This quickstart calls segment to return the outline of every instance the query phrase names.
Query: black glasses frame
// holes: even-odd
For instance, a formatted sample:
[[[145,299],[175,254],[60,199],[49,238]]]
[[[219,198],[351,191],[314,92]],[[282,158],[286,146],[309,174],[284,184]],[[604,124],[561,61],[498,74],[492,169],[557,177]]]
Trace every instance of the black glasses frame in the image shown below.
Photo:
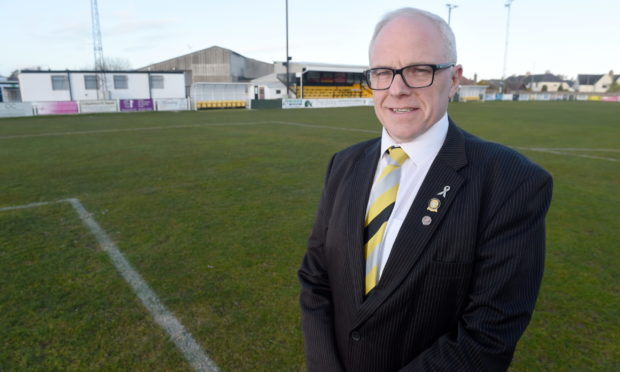
[[[401,77],[406,86],[410,88],[422,88],[430,86],[433,84],[436,71],[446,69],[456,65],[453,63],[449,63],[447,64],[415,64],[409,65],[399,69],[395,69],[384,67],[373,68],[363,71],[363,76],[370,89],[375,90],[386,90],[390,88],[396,75],[401,75]],[[411,86],[404,77],[402,73],[405,69],[411,68],[412,67],[430,67],[433,71],[431,80],[428,85],[420,86]],[[389,85],[385,88],[373,88],[369,77],[370,73],[377,70],[388,70],[392,71],[392,78]]]

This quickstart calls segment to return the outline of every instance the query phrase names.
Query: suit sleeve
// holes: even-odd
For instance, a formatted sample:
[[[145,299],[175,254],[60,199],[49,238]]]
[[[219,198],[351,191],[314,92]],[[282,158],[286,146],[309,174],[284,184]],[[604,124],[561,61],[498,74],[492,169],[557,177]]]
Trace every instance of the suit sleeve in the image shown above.
[[[301,284],[300,300],[302,327],[304,338],[304,346],[308,371],[324,372],[339,371],[344,371],[338,356],[335,338],[334,327],[332,294],[323,250],[326,236],[330,195],[328,186],[331,172],[334,163],[335,155],[331,160],[327,173],[325,183],[315,222],[308,243],[307,251],[297,275]]]
[[[545,230],[544,219],[550,203],[552,190],[552,179],[544,170],[540,170],[509,193],[502,204],[484,226],[480,227],[477,258],[467,304],[455,330],[444,335],[407,365],[402,371],[505,371],[510,364],[516,344],[530,320],[541,283],[543,271],[545,243]]]

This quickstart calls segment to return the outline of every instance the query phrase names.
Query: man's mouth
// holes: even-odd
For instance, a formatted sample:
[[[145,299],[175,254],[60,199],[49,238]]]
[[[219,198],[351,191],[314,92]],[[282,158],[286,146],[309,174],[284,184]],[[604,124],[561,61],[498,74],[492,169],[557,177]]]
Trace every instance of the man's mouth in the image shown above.
[[[391,111],[398,113],[403,113],[410,112],[416,110],[413,108],[391,108]]]

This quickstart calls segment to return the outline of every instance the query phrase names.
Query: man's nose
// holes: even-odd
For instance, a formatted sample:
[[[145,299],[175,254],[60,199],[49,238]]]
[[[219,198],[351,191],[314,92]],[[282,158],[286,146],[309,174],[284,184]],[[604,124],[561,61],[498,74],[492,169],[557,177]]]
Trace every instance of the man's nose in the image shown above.
[[[405,83],[401,74],[396,74],[393,79],[392,83],[389,89],[390,94],[395,95],[401,95],[410,93],[411,89]]]

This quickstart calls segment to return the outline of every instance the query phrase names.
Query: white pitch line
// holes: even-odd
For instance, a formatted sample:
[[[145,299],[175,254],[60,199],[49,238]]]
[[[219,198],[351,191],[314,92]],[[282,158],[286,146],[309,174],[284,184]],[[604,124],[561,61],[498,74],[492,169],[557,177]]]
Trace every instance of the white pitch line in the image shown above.
[[[59,132],[48,133],[0,136],[0,140],[5,139],[10,139],[40,137],[95,134],[121,132],[142,131],[168,129],[188,128],[218,126],[239,126],[248,125],[275,124],[310,128],[360,132],[375,134],[379,134],[378,131],[359,128],[348,128],[304,123],[280,121],[259,121],[255,122],[212,123],[166,126],[143,127],[131,128],[107,129],[85,131]],[[581,154],[574,154],[566,151],[605,152],[620,152],[618,149],[603,149],[581,148],[538,148],[514,146],[514,148],[521,150],[549,153],[559,155],[580,157],[590,159],[611,161],[614,162],[619,162],[620,160],[612,158]]]
[[[620,152],[620,150],[612,149],[593,149],[585,148],[581,149],[577,148],[542,148],[520,147],[516,146],[515,149],[543,152],[559,155],[573,156],[591,159],[611,161],[616,162],[620,161],[618,159],[582,154],[574,154],[566,151],[590,151],[613,152]],[[274,123],[285,125],[305,127],[313,128],[328,129],[351,131],[370,133],[378,133],[375,131],[357,128],[351,128],[335,127],[320,125],[301,123],[292,122],[274,121]]]
[[[620,152],[620,149],[603,149],[581,148],[542,148],[522,147],[516,146],[515,149],[552,153],[552,154],[574,156],[591,159],[604,160],[618,162],[618,159],[582,154],[573,154],[565,151],[606,152]],[[379,133],[376,131],[358,128],[350,128],[336,127],[321,125],[303,123],[293,122],[274,121],[274,123],[285,125],[315,128],[362,132],[367,133]]]
[[[108,235],[95,220],[90,212],[88,212],[77,198],[71,198],[57,201],[32,203],[20,206],[2,207],[0,211],[12,210],[29,208],[63,202],[69,202],[82,221],[95,236],[101,248],[109,257],[117,270],[130,286],[154,319],[156,323],[166,331],[176,346],[183,354],[194,370],[202,372],[219,372],[218,368],[175,316],[163,304],[137,271],[133,268]]]
[[[69,136],[74,135],[82,135],[95,134],[110,133],[123,132],[142,131],[185,128],[207,127],[212,126],[237,126],[250,125],[269,124],[273,122],[258,121],[260,122],[243,122],[221,123],[188,124],[184,125],[159,126],[147,127],[124,128],[108,129],[102,129],[83,131],[55,132],[44,133],[0,136],[0,140],[5,139],[32,138],[39,137]]]
[[[517,147],[513,147],[520,150],[540,152],[548,153],[558,155],[568,156],[572,156],[590,159],[611,161],[614,162],[619,162],[620,160],[618,159],[603,157],[592,155],[580,154],[576,154],[568,152],[560,151],[544,148]]]
[[[163,304],[138,273],[125,258],[108,235],[100,226],[88,211],[83,206],[78,199],[73,198],[68,200],[83,221],[95,236],[101,247],[109,256],[118,271],[129,284],[158,324],[168,333],[172,340],[184,355],[187,360],[196,371],[218,371],[217,367],[202,349],[180,322]]]
[[[60,201],[44,202],[36,202],[24,205],[12,206],[6,207],[2,207],[1,206],[0,211],[5,211],[23,209],[41,206],[57,203],[67,201],[65,200],[58,200]]]
[[[307,127],[321,129],[326,129],[372,133],[379,133],[376,131],[357,128],[345,128],[311,124],[279,121],[259,121],[255,122],[242,122],[220,123],[188,124],[184,125],[162,126],[126,128],[106,129],[102,129],[82,131],[54,132],[34,134],[8,135],[4,136],[0,136],[0,140],[7,139],[33,138],[40,137],[48,137],[65,136],[80,135],[99,134],[125,132],[141,131],[160,130],[186,128],[191,128],[217,126],[239,126],[250,125],[273,124]]]
[[[380,131],[376,130],[369,130],[367,129],[355,128],[337,127],[321,125],[313,124],[302,123],[292,122],[276,121],[271,122],[273,123],[292,126],[307,127],[321,129],[328,129],[346,131],[364,132],[365,133],[380,134]]]
[[[586,148],[531,148],[534,149],[546,150],[555,151],[575,151],[594,152],[620,152],[620,149],[606,149]]]

